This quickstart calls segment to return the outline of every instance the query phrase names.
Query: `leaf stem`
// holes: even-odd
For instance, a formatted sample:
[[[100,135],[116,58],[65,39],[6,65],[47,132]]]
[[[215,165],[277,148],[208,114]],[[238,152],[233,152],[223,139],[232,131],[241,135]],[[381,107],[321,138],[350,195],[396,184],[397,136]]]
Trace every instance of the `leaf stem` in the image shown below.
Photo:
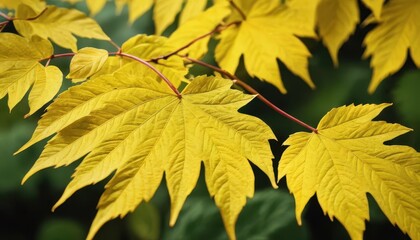
[[[317,129],[302,121],[291,115],[278,107],[271,102],[263,96],[253,88],[252,87],[241,80],[236,76],[232,74],[227,71],[207,63],[196,59],[191,58],[187,56],[183,56],[184,58],[185,59],[193,63],[206,67],[222,74],[231,79],[236,85],[240,86],[250,93],[256,95],[258,99],[268,106],[281,115],[285,117],[306,128],[315,133],[319,133]]]
[[[177,96],[180,100],[182,97],[182,95],[178,90],[166,76],[165,76],[156,68],[147,61],[133,55],[121,52],[117,52],[113,53],[108,53],[111,55],[116,55],[124,57],[129,58],[136,61],[141,63],[149,68],[155,72],[171,89]]]
[[[243,20],[246,20],[246,16],[245,14],[238,6],[233,0],[230,0],[229,2],[232,7],[240,14]]]
[[[159,59],[160,60],[163,59],[167,59],[172,56],[177,54],[183,50],[187,49],[189,47],[200,40],[201,40],[216,33],[218,33],[230,27],[231,26],[240,24],[239,20],[225,25],[219,25],[211,31],[195,38],[189,42],[185,45],[170,53],[165,55],[153,58],[147,61],[157,63]]]

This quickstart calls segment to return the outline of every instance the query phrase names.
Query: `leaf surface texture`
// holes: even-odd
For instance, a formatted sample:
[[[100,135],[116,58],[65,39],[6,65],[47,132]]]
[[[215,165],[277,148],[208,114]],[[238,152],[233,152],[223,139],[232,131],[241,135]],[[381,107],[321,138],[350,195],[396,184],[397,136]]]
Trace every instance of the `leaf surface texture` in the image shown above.
[[[395,145],[384,145],[383,143],[411,130],[398,124],[392,124],[381,121],[372,121],[388,104],[375,105],[352,105],[333,109],[323,117],[318,126],[318,134],[301,132],[292,135],[283,143],[289,146],[283,154],[278,168],[279,180],[286,175],[288,188],[294,194],[296,205],[296,215],[300,225],[302,211],[310,198],[316,193],[319,203],[325,214],[338,219],[345,227],[352,239],[363,239],[363,232],[365,228],[365,220],[369,219],[369,211],[366,193],[370,193],[391,222],[397,225],[413,239],[418,239],[420,235],[420,188],[420,154],[410,147]]]
[[[238,109],[252,100],[254,96],[244,94],[236,90],[231,90],[232,82],[223,78],[201,76],[194,79],[184,90],[180,99],[169,89],[152,78],[143,69],[131,64],[123,67],[112,75],[104,75],[72,88],[58,97],[44,117],[44,121],[48,121],[57,134],[50,140],[40,157],[24,179],[43,168],[67,165],[86,155],[76,170],[71,181],[55,207],[61,204],[78,189],[102,180],[114,172],[112,179],[108,182],[98,205],[98,211],[87,239],[91,239],[100,227],[106,222],[118,216],[124,216],[135,209],[141,202],[150,200],[161,182],[164,172],[171,201],[171,214],[170,225],[174,224],[186,198],[194,188],[199,177],[201,161],[204,163],[207,186],[211,195],[220,209],[225,226],[230,238],[235,239],[234,227],[238,216],[246,202],[246,197],[252,197],[254,192],[254,176],[248,159],[263,171],[270,179],[274,188],[276,186],[272,164],[272,155],[268,140],[276,138],[266,124],[257,118],[237,112]],[[65,105],[67,109],[59,109]]]

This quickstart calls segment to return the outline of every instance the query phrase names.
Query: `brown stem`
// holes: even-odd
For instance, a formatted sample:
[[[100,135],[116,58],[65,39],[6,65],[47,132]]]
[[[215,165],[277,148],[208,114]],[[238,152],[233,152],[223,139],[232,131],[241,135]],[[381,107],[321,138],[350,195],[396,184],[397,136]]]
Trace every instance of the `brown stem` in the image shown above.
[[[168,78],[161,73],[161,72],[148,62],[147,61],[133,55],[121,52],[116,52],[114,53],[108,53],[111,55],[116,55],[129,58],[141,63],[149,68],[155,72],[171,89],[177,96],[180,100],[182,97],[182,95],[181,94]]]
[[[74,53],[61,53],[63,54],[59,54],[51,55],[50,57],[43,59],[39,60],[41,61],[48,60],[48,62],[46,63],[48,63],[54,58],[68,57],[72,57],[76,54]]]
[[[195,38],[185,45],[174,51],[168,54],[150,59],[149,62],[155,62],[155,63],[159,60],[163,59],[167,59],[172,56],[177,54],[183,50],[187,49],[189,47],[198,41],[214,34],[222,31],[230,27],[231,26],[240,24],[239,20],[225,25],[220,25],[215,28],[211,31]]]
[[[229,2],[232,7],[240,14],[243,20],[246,20],[246,16],[245,14],[238,6],[233,0],[230,0]]]
[[[271,102],[259,93],[253,88],[244,82],[239,79],[239,78],[225,70],[222,69],[207,63],[196,59],[190,58],[186,56],[183,56],[185,59],[193,63],[198,64],[211,69],[224,75],[232,80],[233,80],[234,84],[235,84],[242,87],[243,88],[248,92],[256,95],[258,99],[278,113],[287,118],[308,129],[315,133],[319,133],[317,129],[291,115],[278,107]]]

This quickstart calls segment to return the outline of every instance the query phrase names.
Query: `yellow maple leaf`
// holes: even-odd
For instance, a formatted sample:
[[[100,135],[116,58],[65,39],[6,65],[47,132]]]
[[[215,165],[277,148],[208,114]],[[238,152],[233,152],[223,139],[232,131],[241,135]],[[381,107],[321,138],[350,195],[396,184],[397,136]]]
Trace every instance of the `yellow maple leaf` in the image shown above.
[[[62,84],[63,75],[60,69],[55,66],[48,66],[44,68],[42,66],[41,69],[46,73],[42,73],[41,77],[36,78],[28,98],[29,102],[30,112],[24,116],[27,117],[31,115],[52,99],[59,91]]]
[[[130,0],[126,3],[128,4],[129,14],[129,20],[131,23],[141,16],[147,11],[150,9],[154,2],[154,0]]]
[[[327,48],[333,61],[334,65],[338,66],[338,52],[341,47],[348,39],[351,34],[355,31],[356,27],[360,21],[358,1],[354,0],[343,1],[337,0],[320,0],[317,12],[317,24],[318,30],[323,42]],[[371,9],[375,17],[379,19],[381,12],[384,0],[363,0],[362,2]]]
[[[205,34],[210,32],[216,28],[220,23],[221,25],[223,19],[230,14],[230,6],[228,2],[223,2],[214,5],[205,11],[203,13],[199,14],[183,24],[172,33],[167,42],[176,49],[180,48],[187,45],[193,40]],[[203,56],[208,50],[208,43],[210,39],[210,35],[196,42],[192,45],[186,49],[180,52],[180,54],[184,54],[197,59]]]
[[[391,222],[397,225],[413,239],[420,239],[420,154],[410,147],[395,145],[384,145],[383,143],[409,131],[406,127],[381,121],[371,121],[389,104],[371,105],[352,105],[333,109],[323,117],[318,126],[318,133],[310,133],[300,132],[292,135],[283,143],[289,146],[282,156],[278,170],[278,178],[287,177],[287,184],[296,201],[296,214],[299,224],[301,224],[301,214],[309,199],[316,193],[319,203],[325,214],[329,215],[331,219],[335,217],[343,224],[353,240],[362,239],[365,226],[365,220],[369,218],[368,204],[366,193],[370,193]]]
[[[181,14],[180,13],[179,24],[181,25],[190,19],[191,19],[203,12],[207,4],[207,0],[186,0],[186,2]]]
[[[240,13],[237,9],[233,8],[231,16],[228,22],[240,21],[240,25],[235,27],[231,27],[223,31],[220,36],[221,39],[215,50],[215,57],[220,66],[227,71],[234,73],[238,66],[241,55],[244,55],[245,68],[250,75],[269,82],[278,88],[282,93],[286,93],[278,68],[277,59],[280,59],[290,71],[301,77],[309,86],[314,87],[308,72],[308,58],[310,54],[306,47],[296,36],[300,32],[305,28],[292,28],[297,24],[293,16],[296,10],[288,5],[281,5],[279,1],[265,0],[250,1],[243,0],[234,2],[243,14]],[[264,43],[260,42],[264,39]]]
[[[93,38],[101,40],[109,40],[109,37],[105,34],[97,23],[92,19],[88,17],[83,13],[75,9],[71,9],[59,8],[55,6],[47,6],[46,10],[37,17],[35,19],[31,6],[24,4],[20,4],[16,12],[16,18],[13,22],[16,29],[20,34],[28,38],[34,36],[38,36],[45,39],[50,39],[58,45],[62,47],[70,49],[75,53],[77,50],[76,39],[72,34],[82,37],[89,38]]]
[[[334,64],[338,66],[338,51],[344,43],[354,31],[360,20],[359,15],[359,8],[357,0],[349,0],[345,1],[335,0],[321,0],[318,7],[317,16],[317,24],[319,32],[323,42],[328,49]]]
[[[172,24],[175,19],[176,16],[180,11],[182,7],[184,0],[155,0],[154,13],[153,17],[155,24],[155,31],[157,35],[161,35],[166,28],[171,24]]]
[[[86,4],[89,10],[91,15],[95,15],[101,11],[104,7],[106,4],[107,0],[86,0]]]
[[[226,229],[230,238],[235,239],[235,227],[236,220],[248,197],[252,197],[254,192],[254,176],[248,159],[263,171],[269,178],[273,186],[276,187],[272,165],[272,154],[267,140],[276,138],[269,127],[257,118],[236,111],[255,97],[231,89],[232,81],[216,77],[201,76],[194,79],[183,91],[181,99],[167,87],[158,83],[143,69],[131,64],[125,66],[112,75],[104,75],[81,84],[60,95],[49,108],[43,119],[50,122],[49,128],[55,128],[57,134],[49,142],[38,160],[25,177],[24,181],[32,174],[46,167],[67,165],[86,155],[85,159],[81,162],[61,198],[54,207],[58,206],[79,189],[102,180],[114,172],[114,176],[108,183],[98,205],[98,213],[94,220],[87,238],[91,239],[104,223],[118,216],[122,217],[136,208],[141,202],[150,200],[161,182],[164,172],[171,201],[171,216],[170,225],[174,224],[185,200],[195,186],[199,176],[201,162],[204,162],[207,186],[221,212]]]
[[[369,88],[370,93],[374,92],[378,86],[385,78],[399,70],[405,62],[407,57],[407,51],[409,50],[412,58],[417,67],[420,67],[420,1],[416,0],[395,0],[389,2],[383,7],[380,20],[374,19],[370,19],[369,23],[376,22],[380,24],[368,33],[364,41],[366,48],[364,53],[364,57],[372,56],[371,61],[371,66],[373,69],[373,74]]]
[[[15,34],[7,33],[0,33],[0,98],[4,97],[8,93],[8,106],[11,111],[21,100],[32,85],[35,84],[34,88],[30,96],[30,115],[47,102],[56,94],[58,90],[56,86],[62,83],[58,76],[57,69],[48,68],[48,71],[38,62],[49,57],[53,54],[53,47],[49,41],[36,37],[29,40]],[[45,89],[44,85],[46,80],[56,83],[49,89]],[[55,79],[46,79],[47,75],[51,76]],[[44,94],[38,94],[41,90]]]
[[[72,59],[70,63],[70,71],[66,78],[71,78],[73,82],[79,82],[85,80],[100,70],[104,64],[108,57],[108,53],[106,50],[89,47],[87,47],[79,50]]]

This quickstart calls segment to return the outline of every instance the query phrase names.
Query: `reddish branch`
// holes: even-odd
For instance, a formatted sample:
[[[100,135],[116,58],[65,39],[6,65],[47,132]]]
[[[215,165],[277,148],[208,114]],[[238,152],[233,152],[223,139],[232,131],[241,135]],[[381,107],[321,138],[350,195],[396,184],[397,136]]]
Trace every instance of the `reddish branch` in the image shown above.
[[[153,58],[147,61],[158,63],[158,60],[164,59],[168,59],[168,58],[181,52],[181,51],[186,49],[195,43],[207,37],[211,36],[224,30],[230,27],[235,25],[239,25],[241,23],[238,21],[237,21],[224,25],[219,25],[211,31],[195,38],[185,45],[178,49],[168,54],[154,58]]]
[[[258,99],[278,113],[287,118],[308,129],[315,133],[319,132],[318,131],[317,129],[289,114],[275,105],[260,94],[253,88],[244,82],[234,75],[222,69],[202,61],[185,56],[183,56],[185,59],[191,62],[208,68],[220,73],[233,80],[234,84],[240,86],[250,93],[256,95]]]

